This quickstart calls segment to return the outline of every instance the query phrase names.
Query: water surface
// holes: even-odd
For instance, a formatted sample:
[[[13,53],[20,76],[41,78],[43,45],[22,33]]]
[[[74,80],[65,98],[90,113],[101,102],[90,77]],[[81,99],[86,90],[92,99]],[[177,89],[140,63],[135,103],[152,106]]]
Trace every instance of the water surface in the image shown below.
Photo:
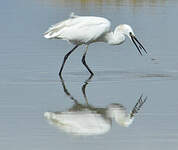
[[[30,149],[37,150],[41,149],[45,150],[49,149],[53,150],[62,149],[145,149],[160,149],[164,150],[177,148],[178,132],[178,123],[177,119],[178,113],[178,97],[177,93],[178,85],[178,64],[177,37],[178,33],[177,28],[177,20],[178,6],[177,1],[172,0],[170,1],[157,0],[153,1],[116,1],[94,0],[90,1],[84,0],[67,1],[57,0],[33,0],[29,1],[16,0],[1,2],[0,11],[1,22],[0,27],[0,37],[1,41],[0,56],[0,115],[0,149]],[[120,104],[125,107],[128,113],[132,110],[141,95],[147,100],[135,116],[135,118],[129,127],[120,126],[114,119],[109,125],[109,130],[103,134],[87,135],[79,135],[71,134],[52,124],[44,117],[44,112],[65,112],[71,108],[74,104],[70,96],[66,95],[61,81],[58,76],[58,72],[64,56],[72,47],[69,43],[58,40],[48,40],[43,38],[42,34],[50,25],[55,23],[68,17],[71,12],[75,12],[78,15],[90,15],[106,17],[111,20],[113,28],[118,24],[125,23],[132,25],[136,34],[150,54],[140,57],[134,45],[128,40],[123,44],[119,46],[111,46],[101,43],[90,45],[86,60],[93,71],[95,75],[88,83],[85,91],[87,96],[88,104],[92,106],[92,110],[101,110],[106,109],[109,105],[114,103]],[[65,85],[68,91],[78,102],[82,108],[86,106],[86,101],[82,91],[82,87],[89,76],[88,72],[81,62],[84,47],[80,46],[76,52],[72,54],[70,60],[66,63],[63,74]]]

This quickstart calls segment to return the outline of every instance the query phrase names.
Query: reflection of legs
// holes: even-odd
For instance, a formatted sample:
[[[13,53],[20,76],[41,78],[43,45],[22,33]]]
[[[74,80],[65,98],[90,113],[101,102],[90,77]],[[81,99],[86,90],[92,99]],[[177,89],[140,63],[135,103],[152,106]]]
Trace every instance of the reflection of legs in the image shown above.
[[[88,44],[86,47],[85,53],[84,53],[82,58],[82,62],[87,69],[90,73],[91,75],[95,75],[94,74],[90,69],[86,63],[85,59],[87,51],[88,51]]]
[[[61,75],[60,77],[61,81],[64,92],[70,99],[74,101],[75,104],[78,104],[78,101],[70,94],[65,85],[65,83]]]
[[[62,71],[66,61],[68,57],[79,45],[76,45],[73,49],[64,56],[64,59],[59,73],[59,76],[61,76]]]
[[[88,85],[88,81],[89,83],[90,81],[93,76],[94,75],[90,75],[90,76],[85,82],[85,83],[82,87],[82,91],[86,104],[89,105],[88,102],[88,100],[86,94],[86,86]]]

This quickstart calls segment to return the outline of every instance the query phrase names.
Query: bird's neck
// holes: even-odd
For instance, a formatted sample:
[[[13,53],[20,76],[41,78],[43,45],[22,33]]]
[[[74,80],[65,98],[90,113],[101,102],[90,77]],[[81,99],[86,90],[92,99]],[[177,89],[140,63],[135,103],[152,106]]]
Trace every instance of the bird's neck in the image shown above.
[[[120,32],[121,31],[115,30],[114,32],[110,32],[106,33],[104,39],[105,39],[104,43],[105,42],[111,45],[118,45],[124,42],[125,40],[125,35]]]

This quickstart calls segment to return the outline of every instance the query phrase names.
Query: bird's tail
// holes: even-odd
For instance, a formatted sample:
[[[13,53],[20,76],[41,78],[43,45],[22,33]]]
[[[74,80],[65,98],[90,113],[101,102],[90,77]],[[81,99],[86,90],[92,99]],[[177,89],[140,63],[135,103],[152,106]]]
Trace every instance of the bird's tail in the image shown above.
[[[44,34],[43,32],[43,36],[48,39],[56,38],[60,38],[57,36],[59,36],[59,32],[60,28],[62,28],[58,23],[58,26],[56,25],[51,26]]]
[[[49,33],[45,32],[44,34],[43,32],[43,36],[48,39],[51,39],[52,38]]]
[[[60,31],[65,27],[68,25],[68,21],[70,23],[71,20],[75,18],[80,17],[76,15],[72,12],[70,15],[69,19],[59,22],[55,24],[50,27],[49,28],[43,35],[45,38],[49,39],[56,38],[60,38],[60,34],[61,32]]]

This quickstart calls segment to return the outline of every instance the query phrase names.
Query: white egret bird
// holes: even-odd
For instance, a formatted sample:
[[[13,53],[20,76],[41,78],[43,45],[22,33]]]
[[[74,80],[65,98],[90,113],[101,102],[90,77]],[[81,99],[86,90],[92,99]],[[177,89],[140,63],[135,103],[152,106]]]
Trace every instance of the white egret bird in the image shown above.
[[[103,42],[107,43],[111,45],[118,45],[124,42],[125,40],[125,36],[128,36],[130,39],[135,45],[141,55],[142,55],[141,49],[142,49],[147,53],[145,49],[142,44],[138,41],[130,25],[124,24],[117,26],[113,32],[111,30],[111,23],[108,19],[100,17],[90,16],[78,16],[73,14],[75,13],[72,13],[69,19],[63,21],[51,26],[44,34],[44,37],[48,39],[59,39],[66,40],[70,42],[75,45],[74,48],[67,53],[64,58],[59,74],[61,76],[62,71],[66,61],[69,55],[79,46],[83,44],[87,45],[86,46],[86,49],[84,53],[82,58],[82,62],[86,68],[87,68],[91,75],[95,75],[94,74],[88,66],[85,60],[86,54],[88,50],[88,45],[95,42]]]
[[[101,108],[92,106],[90,105],[85,105],[78,103],[76,103],[73,107],[66,111],[59,112],[46,112],[45,111],[44,116],[49,122],[49,123],[54,125],[65,132],[70,133],[74,135],[99,135],[104,134],[110,130],[112,125],[112,120],[113,118],[116,122],[116,123],[123,127],[129,127],[133,122],[135,113],[138,111],[145,101],[146,99],[142,100],[141,96],[137,103],[133,109],[129,114],[126,109],[126,108],[122,105],[118,103],[114,103],[109,105],[105,108]]]
[[[115,120],[120,126],[127,127],[131,125],[134,119],[135,114],[138,112],[145,102],[147,98],[143,99],[141,95],[140,97],[130,113],[127,113],[127,112],[126,108],[122,105],[118,103],[114,103],[110,104],[105,108],[96,107],[89,104],[88,103],[87,97],[85,91],[88,81],[86,81],[84,85],[82,87],[82,92],[86,102],[87,103],[83,104],[79,103],[78,100],[73,97],[69,92],[66,87],[63,79],[61,78],[62,85],[65,93],[74,103],[74,105],[66,111],[50,112],[45,112],[44,115],[47,120],[52,124],[53,124],[65,132],[70,133],[74,135],[99,135],[104,134],[110,130],[112,125],[112,120]]]

